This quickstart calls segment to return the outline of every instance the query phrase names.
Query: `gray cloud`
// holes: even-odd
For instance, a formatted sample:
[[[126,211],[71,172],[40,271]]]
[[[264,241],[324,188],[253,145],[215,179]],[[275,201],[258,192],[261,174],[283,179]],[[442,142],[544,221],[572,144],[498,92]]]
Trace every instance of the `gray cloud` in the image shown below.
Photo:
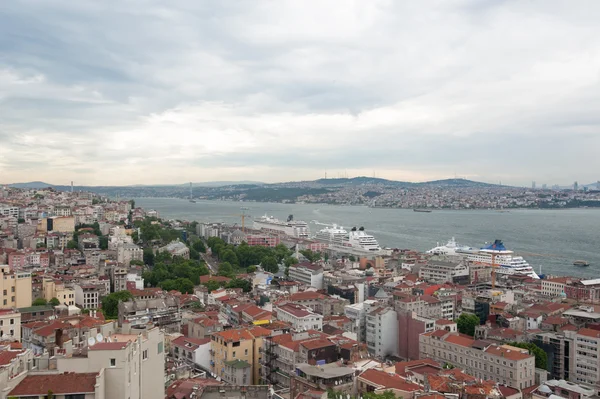
[[[53,0],[44,2],[22,0],[6,3],[0,16],[0,182],[46,180],[57,183],[73,180],[83,184],[161,183],[174,181],[244,179],[271,181],[318,178],[326,171],[369,175],[375,170],[379,176],[404,180],[447,178],[456,174],[487,181],[527,185],[531,179],[550,184],[595,181],[600,162],[596,154],[600,144],[600,89],[600,29],[597,25],[600,8],[596,3],[568,4],[558,1],[455,1],[393,2],[329,1],[237,2],[180,0],[168,6],[156,1],[137,3]]]

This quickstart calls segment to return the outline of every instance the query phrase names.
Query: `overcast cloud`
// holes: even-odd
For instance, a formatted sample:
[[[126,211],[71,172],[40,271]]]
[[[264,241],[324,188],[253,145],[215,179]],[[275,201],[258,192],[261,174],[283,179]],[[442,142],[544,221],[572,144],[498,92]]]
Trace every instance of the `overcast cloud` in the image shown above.
[[[374,175],[392,179],[418,181],[459,176],[484,181],[529,185],[532,179],[546,184],[590,183],[600,178],[600,1],[484,1],[364,1],[252,1],[196,0],[176,1],[69,0],[11,1],[0,4],[0,183],[41,180],[57,184],[140,184],[220,180],[257,180],[270,182],[347,175]]]

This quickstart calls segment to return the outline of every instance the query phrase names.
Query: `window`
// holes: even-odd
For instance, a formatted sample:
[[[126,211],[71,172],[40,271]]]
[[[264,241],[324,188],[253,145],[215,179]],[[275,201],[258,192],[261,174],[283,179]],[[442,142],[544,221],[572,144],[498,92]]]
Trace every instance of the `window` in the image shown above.
[[[7,290],[5,290],[7,289],[3,290],[3,295],[5,295],[6,297],[7,293]]]
[[[146,360],[148,357],[148,350],[146,349],[147,350],[143,350],[142,356],[143,360]]]
[[[10,320],[10,324],[13,325],[14,323],[14,319],[11,318]]]
[[[245,349],[244,353],[247,357],[248,353],[248,349]]]
[[[85,394],[71,394],[69,395],[65,395],[65,399],[85,399]]]
[[[110,367],[115,367],[116,365],[116,360],[115,358],[111,358],[110,361]]]
[[[233,351],[232,356],[232,358],[235,358],[236,357],[236,353],[237,352]]]
[[[158,354],[159,354],[163,352],[164,343],[163,342],[159,342],[158,345],[158,350],[157,348]]]

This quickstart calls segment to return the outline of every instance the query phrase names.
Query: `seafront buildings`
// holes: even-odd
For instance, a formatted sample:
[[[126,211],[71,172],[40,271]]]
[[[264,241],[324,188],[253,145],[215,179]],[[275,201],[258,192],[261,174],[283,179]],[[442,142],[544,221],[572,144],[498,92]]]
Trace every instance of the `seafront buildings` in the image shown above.
[[[206,222],[164,221],[156,211],[142,209],[127,201],[111,201],[90,193],[1,188],[0,205],[0,399],[54,396],[60,398],[211,398],[215,397],[324,398],[332,390],[347,397],[389,391],[402,398],[555,398],[593,398],[600,389],[600,280],[551,275],[543,279],[525,273],[492,273],[492,266],[457,253],[427,253],[395,249],[358,253],[312,239],[299,221],[288,233]],[[228,273],[220,272],[219,245],[232,251],[223,257],[235,262],[239,248],[286,252],[274,269],[259,260]],[[189,275],[189,287],[183,278],[169,278],[173,269]],[[538,355],[531,343],[548,355],[545,362]],[[126,295],[111,304],[114,295]],[[471,326],[463,322],[471,314]]]

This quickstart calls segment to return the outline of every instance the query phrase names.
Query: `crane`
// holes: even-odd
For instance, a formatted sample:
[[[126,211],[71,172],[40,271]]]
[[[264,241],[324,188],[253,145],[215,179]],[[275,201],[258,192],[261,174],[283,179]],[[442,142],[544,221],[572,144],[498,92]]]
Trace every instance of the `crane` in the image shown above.
[[[241,207],[240,209],[242,213],[240,214],[232,214],[229,216],[234,216],[241,217],[242,227],[242,232],[246,233],[245,232],[245,219],[247,218],[251,218],[253,217],[245,213],[250,209],[247,207]]]

